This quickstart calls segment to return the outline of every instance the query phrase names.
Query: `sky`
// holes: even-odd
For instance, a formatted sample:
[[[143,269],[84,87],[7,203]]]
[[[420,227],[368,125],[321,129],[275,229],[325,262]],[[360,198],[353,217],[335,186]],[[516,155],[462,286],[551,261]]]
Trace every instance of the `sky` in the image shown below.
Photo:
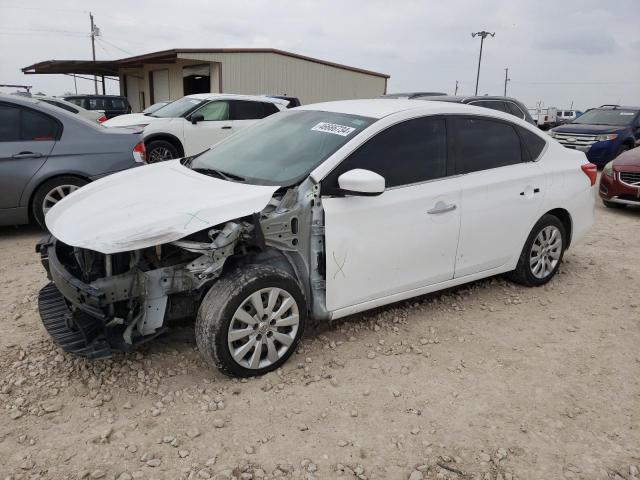
[[[480,40],[470,33],[484,30],[496,33],[485,40],[478,94],[503,95],[505,68],[510,69],[507,93],[531,107],[538,105],[584,109],[606,103],[640,105],[640,0],[564,0],[560,1],[490,0],[385,1],[379,0],[260,0],[184,0],[180,2],[165,0],[110,1],[32,0],[28,2],[0,0],[0,84],[33,84],[33,91],[56,95],[74,91],[74,78],[60,75],[24,75],[19,69],[37,62],[52,59],[91,59],[89,10],[101,32],[96,45],[96,59],[115,59],[172,48],[275,48],[391,75],[387,91],[441,91],[453,94],[458,80],[458,94],[474,94]],[[93,82],[79,79],[78,92],[92,93]],[[108,93],[118,93],[118,81],[107,81]]]

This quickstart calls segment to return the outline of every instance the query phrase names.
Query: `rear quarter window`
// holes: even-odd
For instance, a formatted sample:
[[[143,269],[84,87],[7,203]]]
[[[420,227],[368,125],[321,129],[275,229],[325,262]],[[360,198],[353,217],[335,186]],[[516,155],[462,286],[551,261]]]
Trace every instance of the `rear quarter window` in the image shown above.
[[[542,138],[534,133],[526,129],[518,127],[518,132],[522,140],[526,156],[528,154],[530,160],[533,161],[537,160],[540,156],[546,145],[546,141]]]

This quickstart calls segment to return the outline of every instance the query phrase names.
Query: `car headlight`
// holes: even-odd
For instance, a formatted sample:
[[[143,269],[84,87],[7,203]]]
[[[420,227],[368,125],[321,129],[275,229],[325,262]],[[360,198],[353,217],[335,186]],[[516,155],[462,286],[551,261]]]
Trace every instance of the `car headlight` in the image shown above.
[[[595,138],[596,141],[606,141],[615,140],[618,136],[618,134],[607,134],[603,135],[597,135]]]
[[[550,130],[546,133],[549,133],[547,134],[553,138],[555,138],[557,136],[556,132],[555,132],[551,130]]]
[[[603,170],[603,174],[611,178],[613,178],[614,175],[613,170],[613,161],[610,161],[604,166]]]

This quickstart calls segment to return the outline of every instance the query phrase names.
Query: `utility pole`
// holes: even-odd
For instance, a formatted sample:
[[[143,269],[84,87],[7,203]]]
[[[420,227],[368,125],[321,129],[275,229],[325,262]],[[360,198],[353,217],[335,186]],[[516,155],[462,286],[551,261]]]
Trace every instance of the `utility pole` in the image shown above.
[[[507,83],[512,79],[508,78],[508,68],[504,68],[505,72],[504,89],[504,95],[506,98],[507,94]]]
[[[99,35],[99,29],[95,25],[93,16],[91,12],[89,12],[91,28],[91,32],[90,37],[91,37],[92,53],[92,57],[94,62],[96,61],[95,50],[95,36]],[[96,75],[94,75],[94,90],[96,95],[98,94],[97,79]]]
[[[458,91],[458,82],[459,84],[458,80],[456,80],[455,89],[454,96],[456,96]]]
[[[479,80],[480,70],[482,55],[483,45],[484,39],[488,36],[494,37],[496,32],[479,31],[481,32],[477,32],[470,34],[474,37],[478,36],[481,38],[481,42],[479,56],[477,74],[476,84],[475,91],[475,95],[479,94],[478,93],[478,86]]]

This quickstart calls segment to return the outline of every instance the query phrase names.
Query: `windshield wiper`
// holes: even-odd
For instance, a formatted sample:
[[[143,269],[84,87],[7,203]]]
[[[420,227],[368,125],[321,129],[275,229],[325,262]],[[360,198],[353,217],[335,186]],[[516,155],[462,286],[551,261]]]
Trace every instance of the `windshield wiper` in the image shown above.
[[[207,168],[193,168],[192,170],[196,171],[196,172],[215,177],[225,180],[230,181],[237,181],[244,182],[245,178],[237,175],[224,172],[215,169]]]

